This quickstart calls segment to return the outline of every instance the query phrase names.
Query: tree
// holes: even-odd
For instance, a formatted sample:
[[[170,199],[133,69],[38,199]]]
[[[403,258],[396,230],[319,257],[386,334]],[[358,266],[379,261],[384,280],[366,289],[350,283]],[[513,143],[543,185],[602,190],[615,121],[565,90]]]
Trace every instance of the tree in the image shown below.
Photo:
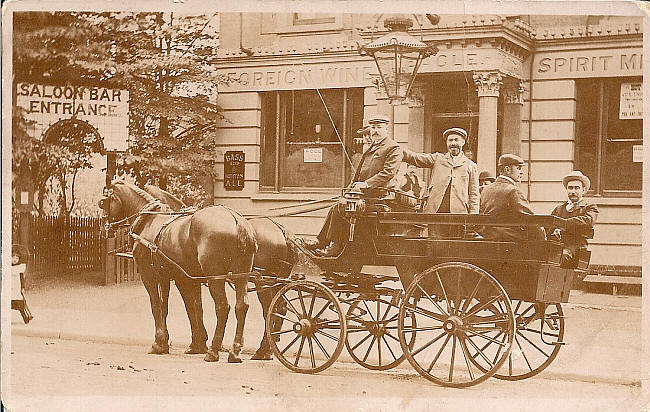
[[[14,53],[13,60],[15,81],[47,82],[57,84],[92,85],[129,90],[130,99],[129,106],[130,117],[129,132],[133,147],[120,159],[119,168],[134,174],[140,183],[153,178],[163,186],[170,177],[188,179],[195,185],[202,176],[211,176],[214,172],[215,160],[212,152],[215,122],[221,118],[219,107],[208,99],[207,92],[187,93],[201,86],[208,91],[213,90],[220,80],[214,77],[210,65],[217,36],[210,23],[215,21],[214,16],[197,16],[165,14],[160,12],[144,13],[111,12],[107,13],[69,12],[23,12],[14,14]]]

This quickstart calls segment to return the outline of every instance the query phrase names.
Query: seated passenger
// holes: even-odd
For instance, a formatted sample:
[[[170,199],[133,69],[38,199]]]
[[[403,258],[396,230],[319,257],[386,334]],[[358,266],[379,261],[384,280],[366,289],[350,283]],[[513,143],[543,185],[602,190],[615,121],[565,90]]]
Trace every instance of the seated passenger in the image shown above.
[[[348,187],[363,190],[365,195],[372,197],[378,197],[380,193],[379,188],[385,187],[397,173],[402,157],[402,150],[398,144],[388,137],[388,126],[390,121],[387,116],[377,115],[368,120],[372,144],[365,150],[353,175],[352,183]],[[328,257],[337,256],[342,250],[349,237],[349,223],[341,214],[337,204],[330,208],[325,222],[315,242],[306,244],[321,256]]]
[[[567,219],[567,227],[563,230],[554,227],[548,228],[547,235],[549,239],[560,241],[563,243],[563,251],[561,261],[561,266],[568,268],[576,268],[578,263],[578,250],[587,248],[587,239],[591,236],[594,224],[599,210],[595,204],[588,204],[583,201],[583,195],[589,190],[590,184],[590,179],[579,171],[573,171],[561,179],[566,190],[568,201],[559,205],[552,210],[551,215]]]
[[[490,171],[481,171],[479,175],[479,193],[482,193],[483,189],[487,186],[495,181],[495,178]]]
[[[499,175],[493,183],[485,187],[481,193],[480,214],[491,215],[506,221],[508,217],[517,217],[523,215],[533,215],[527,200],[519,185],[523,176],[524,160],[515,154],[503,154],[498,161],[498,167]],[[480,231],[481,235],[487,239],[505,241],[512,241],[525,239],[536,240],[545,238],[543,228],[531,228],[527,231],[525,226],[512,227],[496,226],[485,226]]]

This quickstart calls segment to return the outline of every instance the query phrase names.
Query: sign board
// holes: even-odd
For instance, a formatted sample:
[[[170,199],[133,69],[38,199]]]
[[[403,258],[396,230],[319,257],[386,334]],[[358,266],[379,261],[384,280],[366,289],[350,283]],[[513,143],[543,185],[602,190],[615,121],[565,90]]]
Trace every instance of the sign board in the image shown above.
[[[321,148],[305,148],[304,150],[303,159],[304,163],[322,163],[323,159],[323,149]]]
[[[548,79],[625,76],[642,76],[643,51],[641,47],[632,47],[630,48],[582,50],[578,51],[552,51],[536,53],[533,62],[533,79]]]
[[[642,94],[643,85],[640,81],[635,83],[621,83],[620,98],[619,119],[623,120],[628,119],[643,119],[643,92]]]
[[[16,87],[17,105],[26,111],[28,120],[34,121],[33,137],[40,138],[49,126],[61,120],[68,119],[74,116],[78,119],[87,122],[97,130],[102,138],[106,151],[118,150],[122,151],[127,149],[129,116],[129,92],[125,90],[94,87],[60,86],[30,83],[18,83]]]
[[[633,162],[643,162],[643,145],[633,145]]]
[[[224,155],[224,189],[230,191],[238,191],[243,190],[245,178],[245,153],[242,151],[227,151]]]

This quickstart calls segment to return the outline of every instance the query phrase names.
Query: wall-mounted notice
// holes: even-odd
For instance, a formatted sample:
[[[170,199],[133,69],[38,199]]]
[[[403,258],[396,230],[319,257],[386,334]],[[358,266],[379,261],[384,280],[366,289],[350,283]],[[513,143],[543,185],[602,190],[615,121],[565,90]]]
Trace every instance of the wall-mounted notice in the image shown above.
[[[643,162],[643,145],[633,145],[633,162]]]
[[[323,149],[321,148],[304,148],[304,155],[303,159],[304,163],[322,163],[323,159]]]
[[[620,93],[620,106],[619,117],[621,120],[628,119],[643,119],[643,105],[642,82],[637,83],[622,83]]]
[[[224,155],[224,188],[227,190],[241,190],[244,188],[245,174],[245,153],[242,151],[227,151]]]

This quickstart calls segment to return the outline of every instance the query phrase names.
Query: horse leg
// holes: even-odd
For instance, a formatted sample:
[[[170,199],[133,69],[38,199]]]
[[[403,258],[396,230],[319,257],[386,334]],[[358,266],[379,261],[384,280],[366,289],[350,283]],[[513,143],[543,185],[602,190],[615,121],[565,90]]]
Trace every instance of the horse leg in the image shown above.
[[[264,324],[265,329],[258,348],[251,358],[251,360],[272,360],[272,353],[269,342],[266,336],[266,321],[270,307],[271,302],[274,295],[278,288],[277,287],[269,288],[264,286],[263,282],[255,282],[257,291],[257,296],[262,308],[263,317],[265,321]]]
[[[163,331],[164,331],[163,336],[164,342],[168,345],[166,346],[167,354],[169,351],[168,343],[169,337],[168,330],[166,320],[168,315],[169,307],[169,301],[170,287],[171,279],[159,277],[158,282],[159,291],[161,299],[161,323]]]
[[[192,342],[184,354],[199,354],[207,352],[207,333],[203,321],[203,313],[201,297],[201,287],[200,282],[184,280],[176,281],[176,285],[182,297],[190,325],[192,338]]]
[[[152,354],[162,354],[169,353],[168,338],[168,334],[166,329],[162,320],[162,301],[158,282],[155,275],[149,270],[141,270],[141,279],[149,295],[152,313],[154,319],[155,333],[155,339],[149,352]]]
[[[246,317],[249,306],[247,295],[247,289],[248,277],[234,281],[236,294],[235,313],[237,321],[236,330],[232,350],[229,354],[228,361],[230,363],[240,363],[243,361],[239,358],[239,354],[243,346],[243,335]]]
[[[212,341],[211,346],[208,350],[204,360],[208,362],[214,362],[219,360],[219,351],[222,346],[225,330],[230,308],[225,291],[225,280],[208,280],[208,287],[211,295],[214,301],[217,320],[215,330]]]

